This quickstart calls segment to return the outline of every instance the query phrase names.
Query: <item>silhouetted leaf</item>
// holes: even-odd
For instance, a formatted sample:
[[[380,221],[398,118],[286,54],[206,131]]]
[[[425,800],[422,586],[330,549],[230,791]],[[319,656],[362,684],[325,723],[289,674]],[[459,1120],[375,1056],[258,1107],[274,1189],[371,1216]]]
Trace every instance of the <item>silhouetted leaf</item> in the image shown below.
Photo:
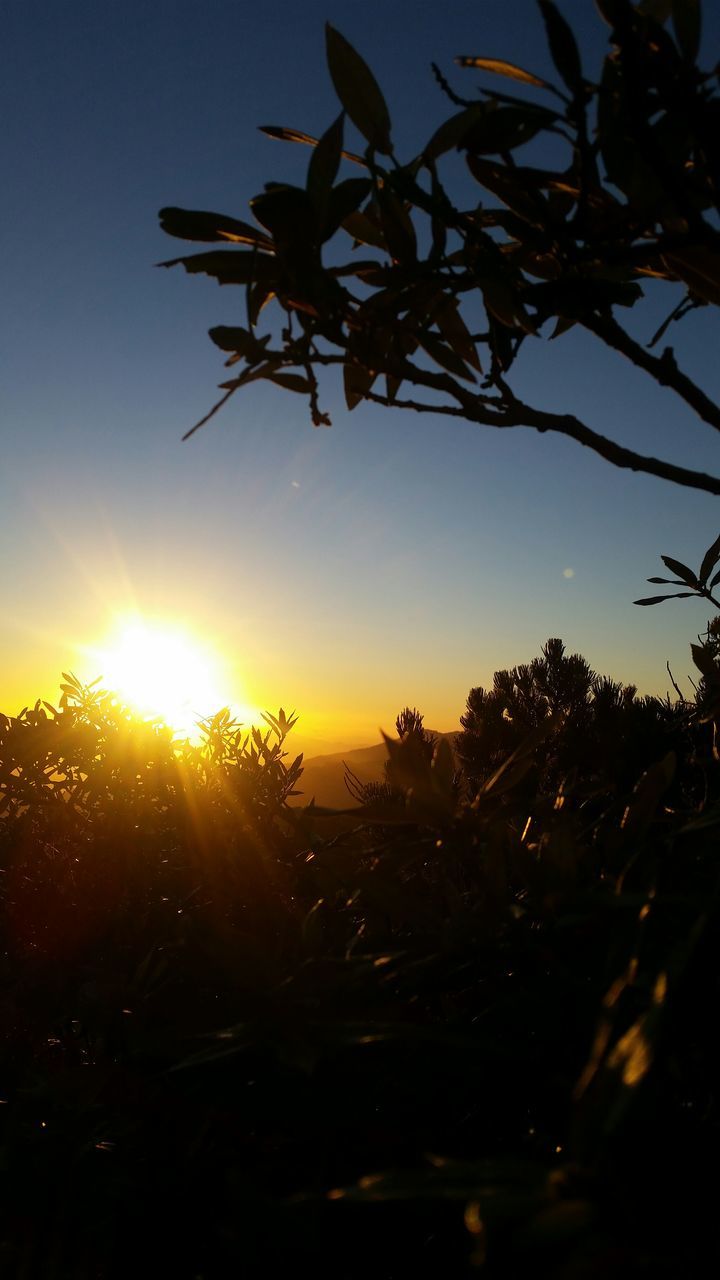
[[[304,189],[289,185],[277,185],[251,200],[250,204],[254,215],[262,225],[268,229],[279,244],[299,243],[306,246],[310,251],[318,236],[319,228],[314,208],[309,196]]]
[[[251,284],[248,293],[248,310],[250,323],[255,325],[263,308],[275,297],[274,287],[271,286],[269,281],[266,285],[261,281],[256,284]],[[274,286],[275,281],[271,284]]]
[[[686,248],[664,254],[663,259],[670,271],[685,283],[692,292],[709,303],[720,305],[720,254],[704,246],[691,245]]]
[[[461,143],[471,128],[488,113],[489,109],[487,103],[477,103],[472,105],[446,120],[436,131],[426,145],[423,152],[423,159],[427,162],[432,162]]]
[[[475,343],[460,313],[456,300],[448,298],[436,314],[436,322],[445,340],[461,359],[469,364],[479,372],[482,370]]]
[[[466,56],[455,57],[455,63],[464,68],[477,68],[521,82],[539,87],[551,89],[553,87],[549,83],[536,75],[512,63],[500,59]]]
[[[559,316],[549,340],[557,339],[570,330],[577,322],[574,318]]]
[[[378,374],[359,364],[352,364],[346,363],[343,368],[345,399],[348,410],[352,411],[365,397],[366,392],[370,389]]]
[[[669,556],[660,556],[663,562],[681,581],[690,586],[698,587],[698,580],[692,570],[681,562]]]
[[[277,372],[269,375],[269,380],[278,385],[291,391],[303,394],[309,394],[312,389],[312,385],[308,379],[298,374],[286,372]]]
[[[330,192],[326,208],[326,214],[322,237],[324,241],[329,239],[338,229],[353,214],[369,195],[372,189],[372,184],[369,179],[359,178],[349,178],[341,182]]]
[[[307,180],[307,191],[319,213],[324,215],[332,186],[337,176],[342,150],[344,115],[343,111],[319,141],[313,152],[309,162]]]
[[[383,231],[365,212],[357,212],[349,214],[343,219],[342,226],[355,240],[387,252],[388,248]]]
[[[582,71],[579,52],[572,30],[555,5],[551,0],[537,0],[543,18],[552,59],[565,84],[572,93],[578,93],[582,88]]]
[[[705,585],[712,570],[720,558],[720,535],[708,549],[703,558],[699,574],[699,580],[701,584]]]
[[[673,594],[643,598],[633,601],[634,604],[642,606],[654,605],[660,602],[673,598],[692,598],[695,593],[675,593]]]
[[[239,220],[215,213],[200,211],[190,211],[173,207],[168,207],[160,210],[159,216],[161,228],[169,235],[193,241],[228,241],[252,245],[265,250],[273,251],[273,242],[260,231]]]
[[[248,251],[218,250],[202,254],[179,258],[159,263],[163,267],[182,265],[189,274],[205,274],[215,278],[220,285],[231,284],[251,284],[255,282],[270,282],[275,280],[277,275],[277,266],[274,259],[267,255]]]
[[[259,131],[273,139],[317,147],[319,141],[316,137],[292,128],[280,126],[260,126]],[[367,170],[367,161],[358,154],[342,149],[341,156]]]
[[[341,33],[328,23],[326,27],[326,44],[328,65],[336,92],[349,117],[366,139],[372,148],[384,154],[390,154],[392,150],[390,139],[390,117],[383,95],[369,67]]]
[[[707,677],[715,677],[718,673],[718,665],[711,649],[707,646],[703,645],[691,644],[691,654],[696,667],[700,670],[703,675]]]
[[[426,332],[419,332],[417,336],[419,344],[432,359],[443,368],[455,376],[468,381],[474,381],[473,377],[463,360],[455,352],[452,348],[448,346],[435,336]]]
[[[531,140],[554,119],[554,114],[532,107],[504,106],[493,110],[486,111],[475,123],[471,124],[461,140],[461,148],[477,154],[497,154],[511,151]]]
[[[414,226],[410,217],[402,202],[386,186],[378,192],[378,203],[385,240],[389,251],[395,261],[406,264],[417,260],[417,244]]]
[[[536,333],[536,327],[512,289],[500,276],[495,277],[480,277],[479,282],[486,307],[503,325],[511,329],[518,327],[529,333]]]
[[[525,170],[520,168],[515,170],[468,153],[467,163],[473,175],[480,184],[497,196],[522,219],[532,225],[546,226],[549,212],[546,200],[541,191],[533,187]]]
[[[212,341],[223,351],[237,353],[242,355],[251,350],[256,350],[262,345],[266,345],[269,341],[269,336],[259,341],[250,331],[242,327],[222,326],[216,326],[208,331]]]

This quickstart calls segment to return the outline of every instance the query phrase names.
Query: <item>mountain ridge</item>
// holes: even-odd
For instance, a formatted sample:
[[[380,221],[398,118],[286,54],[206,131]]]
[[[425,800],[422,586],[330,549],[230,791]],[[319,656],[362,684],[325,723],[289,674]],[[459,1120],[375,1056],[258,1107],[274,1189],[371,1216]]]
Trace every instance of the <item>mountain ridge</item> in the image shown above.
[[[349,793],[344,783],[346,764],[362,783],[382,780],[384,775],[384,765],[387,758],[387,750],[384,740],[373,745],[314,756],[303,761],[303,772],[297,783],[302,794],[295,797],[295,803],[305,805],[314,799],[315,803],[322,806],[349,808],[357,803]],[[452,746],[459,731],[440,732],[428,729],[431,735],[438,739],[447,739]]]

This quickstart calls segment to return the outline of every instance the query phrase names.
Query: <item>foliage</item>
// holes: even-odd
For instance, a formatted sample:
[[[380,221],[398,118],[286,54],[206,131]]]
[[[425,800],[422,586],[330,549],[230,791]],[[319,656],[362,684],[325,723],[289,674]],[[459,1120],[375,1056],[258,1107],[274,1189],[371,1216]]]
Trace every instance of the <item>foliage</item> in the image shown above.
[[[530,735],[554,716],[557,728],[544,739],[541,759],[536,760],[530,785],[544,794],[555,792],[564,778],[579,777],[588,796],[631,785],[640,769],[648,767],[677,746],[688,716],[684,704],[637,696],[636,689],[597,675],[581,655],[567,655],[561,639],[550,639],[533,662],[495,673],[493,685],[488,691],[480,687],[471,689],[456,748],[466,774],[477,787]]]
[[[689,587],[688,591],[666,595],[643,598],[633,602],[638,605],[647,606],[654,605],[671,598],[690,598],[695,597],[707,600],[717,608],[720,608],[720,602],[712,596],[712,591],[720,582],[720,569],[713,573],[720,558],[720,536],[710,546],[704,556],[697,575],[679,560],[669,556],[661,556],[666,568],[678,576],[673,579],[654,577],[648,579],[649,583]]]
[[[346,764],[345,769],[345,785],[351,797],[361,803],[367,805],[398,803],[402,801],[403,795],[401,788],[393,784],[392,754],[385,763],[384,781],[363,783]],[[405,750],[417,755],[419,759],[429,764],[432,759],[437,739],[423,727],[424,716],[415,708],[405,707],[396,718],[395,725],[398,741],[405,746]],[[393,749],[387,738],[389,752]]]
[[[717,1063],[709,1008],[716,995],[718,766],[702,724],[606,807],[590,812],[572,801],[583,774],[529,791],[527,762],[540,761],[564,707],[569,732],[579,704],[561,698],[480,786],[459,791],[447,741],[429,742],[417,712],[402,713],[399,739],[387,739],[392,803],[377,798],[345,817],[287,805],[303,766],[283,754],[294,717],[270,717],[267,734],[246,736],[224,711],[206,723],[201,747],[174,744],[161,726],[136,721],[106,693],[67,679],[59,708],[41,704],[0,721],[0,892],[4,1042],[0,1055],[0,1257],[6,1275],[114,1278],[140,1272],[187,1277],[308,1269],[318,1277],[421,1274],[516,1276],[529,1266],[540,1277],[617,1273],[621,1277],[697,1274],[717,1252],[707,1163],[716,1145]],[[671,804],[673,777],[703,751],[707,785],[701,799]]]
[[[680,368],[671,345],[656,354],[653,349],[688,312],[720,302],[720,241],[717,225],[720,189],[716,142],[720,113],[717,67],[705,72],[699,66],[700,0],[633,3],[628,0],[596,0],[610,31],[610,51],[595,75],[586,75],[572,30],[552,0],[537,0],[556,74],[555,84],[513,63],[486,56],[459,57],[460,66],[511,81],[512,92],[483,88],[476,100],[461,99],[434,67],[441,87],[460,110],[439,124],[419,154],[401,162],[396,153],[389,110],[374,76],[360,56],[332,26],[327,27],[327,60],[342,112],[319,141],[295,128],[266,127],[268,136],[312,147],[305,188],[271,181],[250,203],[258,227],[224,215],[167,208],[160,213],[163,230],[186,240],[216,242],[222,247],[168,262],[245,289],[245,324],[212,328],[210,335],[234,369],[221,398],[199,427],[240,388],[261,378],[308,397],[313,424],[330,425],[319,404],[318,369],[341,368],[348,410],[365,400],[413,411],[454,416],[500,430],[522,425],[571,437],[614,464],[717,494],[720,478],[639,453],[608,438],[572,414],[552,413],[520,400],[508,381],[524,344],[542,338],[558,339],[578,325],[677,396],[713,429],[720,430],[720,407]],[[617,310],[641,304],[648,282],[667,286],[669,315],[645,347],[617,318]],[[447,165],[452,152],[461,152],[480,198],[467,203],[467,182]],[[347,121],[362,136],[362,154],[343,149]],[[342,166],[354,166],[355,176],[338,177]]]

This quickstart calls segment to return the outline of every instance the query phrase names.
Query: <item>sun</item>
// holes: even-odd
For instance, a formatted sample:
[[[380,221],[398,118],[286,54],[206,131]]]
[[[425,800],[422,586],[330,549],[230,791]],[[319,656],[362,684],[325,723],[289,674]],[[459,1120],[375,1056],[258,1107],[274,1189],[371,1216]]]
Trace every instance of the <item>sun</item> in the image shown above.
[[[94,655],[100,664],[102,684],[143,715],[158,717],[180,736],[195,737],[198,720],[214,713],[228,704],[227,692],[223,692],[222,662],[210,647],[182,627],[165,622],[136,617],[121,621],[105,645]]]

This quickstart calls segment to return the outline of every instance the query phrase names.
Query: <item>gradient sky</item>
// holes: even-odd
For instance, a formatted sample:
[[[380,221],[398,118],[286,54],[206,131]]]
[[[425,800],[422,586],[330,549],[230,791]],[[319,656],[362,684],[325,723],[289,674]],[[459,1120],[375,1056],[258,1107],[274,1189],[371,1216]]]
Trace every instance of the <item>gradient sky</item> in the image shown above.
[[[490,681],[496,668],[532,658],[549,635],[559,635],[601,670],[650,692],[667,690],[666,658],[679,679],[692,670],[687,646],[708,619],[704,605],[688,600],[645,610],[632,607],[665,552],[695,564],[718,532],[717,500],[612,468],[576,444],[522,430],[502,434],[447,419],[418,418],[369,406],[347,414],[339,386],[328,378],[322,394],[334,428],[314,431],[303,400],[266,384],[251,386],[191,442],[179,439],[212,403],[223,360],[205,334],[211,324],[238,322],[243,293],[152,265],[185,250],[158,230],[157,210],[166,203],[248,216],[247,202],[267,180],[301,181],[309,152],[264,139],[255,126],[273,122],[320,133],[339,110],[324,62],[323,23],[328,17],[368,59],[389,100],[399,152],[410,159],[452,109],[433,82],[428,65],[436,59],[461,91],[471,95],[480,76],[452,67],[456,53],[503,56],[550,75],[541,23],[532,0],[400,4],[267,0],[261,5],[191,0],[7,1],[1,7],[4,198],[0,210],[3,453],[0,474],[0,574],[4,623],[0,637],[0,708],[11,713],[38,696],[55,697],[62,669],[96,676],[88,652],[128,607],[190,626],[228,659],[227,698],[262,706],[295,705],[314,749],[372,741],[404,703],[417,704],[436,729],[455,728],[470,686]],[[718,450],[711,431],[621,360],[574,331],[553,344],[529,340],[514,382],[520,394],[546,408],[573,411],[603,432],[691,467],[718,472]],[[720,379],[711,317],[700,311],[672,336],[679,359],[717,398]],[[607,33],[590,0],[566,1],[593,73]],[[714,6],[704,38],[708,62],[717,60],[720,18]],[[655,313],[631,318],[635,334],[649,339]]]

